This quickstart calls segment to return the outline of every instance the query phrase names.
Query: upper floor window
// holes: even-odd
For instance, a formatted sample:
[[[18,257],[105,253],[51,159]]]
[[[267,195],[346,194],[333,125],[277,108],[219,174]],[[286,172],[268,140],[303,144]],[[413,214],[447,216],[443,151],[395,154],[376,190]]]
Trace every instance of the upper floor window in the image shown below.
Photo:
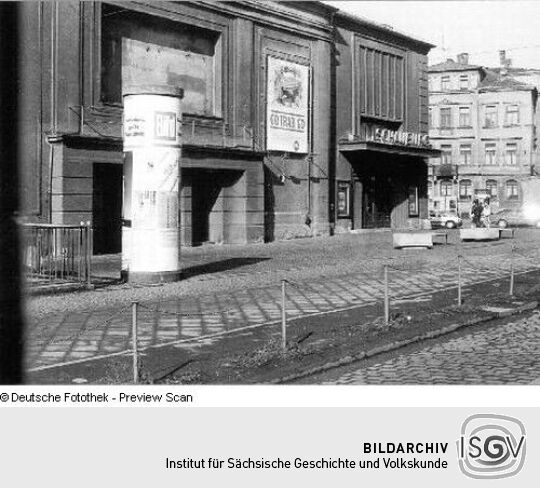
[[[441,153],[442,151],[441,158],[441,163],[444,164],[451,164],[452,158],[452,146],[450,145],[441,145]]]
[[[505,163],[508,165],[516,165],[517,163],[517,143],[507,143],[505,149]]]
[[[496,198],[498,193],[498,185],[496,180],[491,179],[486,181],[486,189],[488,192],[491,198]]]
[[[377,118],[396,120],[402,120],[405,94],[404,79],[404,52],[393,48],[385,44],[358,37],[357,42],[357,54],[358,68],[354,73],[356,87],[363,96],[357,98],[358,107],[357,112],[361,115]]]
[[[516,103],[511,105],[506,105],[505,116],[505,125],[518,125],[519,123],[519,107]]]
[[[469,87],[469,76],[465,74],[466,75],[460,75],[459,78],[459,89],[462,90],[467,90]]]
[[[489,105],[485,107],[485,122],[484,126],[487,128],[497,127],[498,125],[498,107],[495,105]]]
[[[452,122],[451,117],[452,116],[450,107],[440,108],[440,127],[443,128],[449,128],[452,126]]]
[[[486,143],[485,146],[485,164],[488,165],[495,165],[497,161],[496,160],[496,144],[494,143]]]
[[[442,76],[441,79],[441,89],[442,91],[446,91],[450,89],[450,76]]]
[[[471,164],[471,155],[472,151],[471,144],[461,144],[459,149],[460,153],[459,163],[465,165]]]
[[[506,183],[506,198],[509,199],[518,199],[519,195],[518,194],[518,185],[517,181],[513,180],[508,180]]]
[[[442,180],[440,184],[440,196],[444,196],[448,197],[453,195],[453,184],[451,180]]]
[[[122,104],[122,87],[131,84],[145,84],[166,85],[184,88],[183,113],[221,117],[221,40],[220,33],[154,16],[104,4],[102,8],[101,73],[101,98],[104,103],[115,104]]]
[[[470,127],[471,125],[471,112],[470,107],[459,107],[459,126],[462,127]]]

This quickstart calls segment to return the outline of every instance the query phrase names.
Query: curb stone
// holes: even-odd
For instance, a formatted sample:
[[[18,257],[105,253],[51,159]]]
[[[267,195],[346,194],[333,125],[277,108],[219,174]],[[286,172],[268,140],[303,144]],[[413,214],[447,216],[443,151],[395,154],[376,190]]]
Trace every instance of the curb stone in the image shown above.
[[[346,356],[339,360],[331,362],[296,373],[292,374],[271,381],[266,384],[280,384],[288,382],[328,371],[335,368],[348,365],[377,355],[394,351],[412,344],[439,337],[453,332],[459,329],[490,321],[495,319],[519,314],[534,309],[538,307],[538,301],[531,301],[513,309],[510,311],[491,313],[486,316],[468,320],[462,323],[453,324],[438,330],[427,332],[405,340],[392,342],[352,356]]]

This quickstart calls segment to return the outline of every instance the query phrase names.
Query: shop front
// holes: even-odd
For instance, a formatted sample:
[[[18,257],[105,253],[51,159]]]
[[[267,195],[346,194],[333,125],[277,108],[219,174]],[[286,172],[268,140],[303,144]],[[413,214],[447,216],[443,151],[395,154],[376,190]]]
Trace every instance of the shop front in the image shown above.
[[[348,215],[352,229],[395,228],[417,227],[421,225],[420,220],[428,218],[427,211],[427,158],[439,153],[431,148],[427,136],[415,133],[376,128],[362,139],[340,142],[339,150],[349,164],[352,177],[348,195],[341,194],[341,201],[346,203],[338,204],[338,218],[346,216],[340,213],[341,208],[349,207]]]

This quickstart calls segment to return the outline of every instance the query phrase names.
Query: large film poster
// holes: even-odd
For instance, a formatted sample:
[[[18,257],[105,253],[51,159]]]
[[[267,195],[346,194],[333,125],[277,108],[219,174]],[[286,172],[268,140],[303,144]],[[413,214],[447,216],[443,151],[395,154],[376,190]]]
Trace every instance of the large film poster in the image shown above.
[[[274,57],[268,56],[267,61],[267,149],[287,152],[308,153],[308,127],[309,67]]]

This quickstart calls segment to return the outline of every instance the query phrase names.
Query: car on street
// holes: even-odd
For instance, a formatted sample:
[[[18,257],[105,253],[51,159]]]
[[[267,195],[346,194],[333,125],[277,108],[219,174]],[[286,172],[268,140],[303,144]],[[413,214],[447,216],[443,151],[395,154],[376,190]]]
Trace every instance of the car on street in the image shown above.
[[[440,228],[444,227],[449,229],[461,227],[463,222],[461,218],[455,213],[435,213],[430,216],[429,220],[431,224],[432,228]]]
[[[491,214],[490,219],[490,224],[500,228],[524,226],[529,226],[540,227],[540,207],[533,206],[523,207],[512,209],[501,209]]]

